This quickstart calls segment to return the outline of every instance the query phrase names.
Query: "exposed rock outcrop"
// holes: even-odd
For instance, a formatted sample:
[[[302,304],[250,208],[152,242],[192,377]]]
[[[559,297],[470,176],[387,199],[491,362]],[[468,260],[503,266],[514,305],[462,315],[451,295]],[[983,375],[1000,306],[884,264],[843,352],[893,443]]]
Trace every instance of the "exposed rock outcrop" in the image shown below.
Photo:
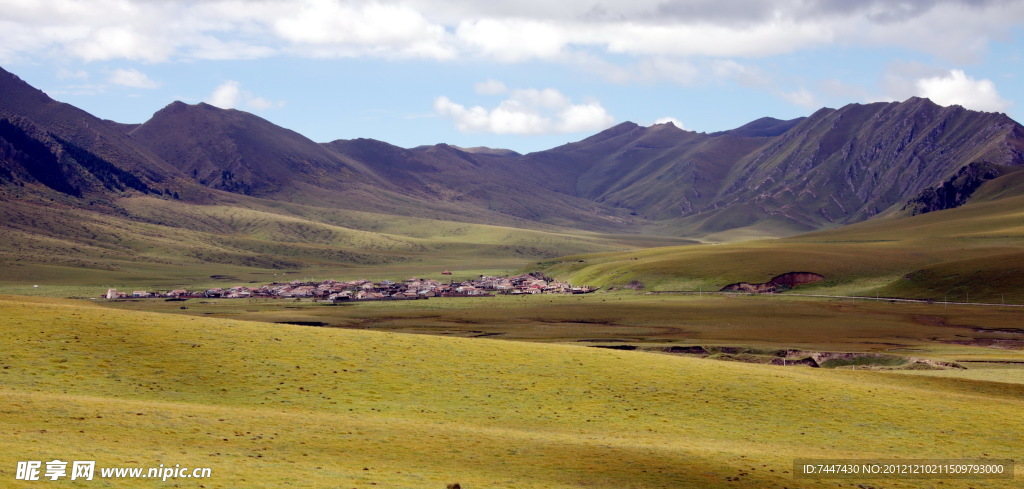
[[[774,293],[783,290],[787,290],[800,285],[822,281],[825,277],[819,274],[811,272],[789,272],[773,277],[770,281],[763,283],[755,283],[741,282],[727,285],[720,290],[723,291],[731,291],[751,293]]]
[[[959,207],[965,204],[976,190],[985,182],[999,177],[1007,171],[1008,167],[984,162],[975,162],[961,168],[956,174],[938,186],[924,190],[917,196],[907,202],[901,210],[910,210],[911,216],[941,210]]]

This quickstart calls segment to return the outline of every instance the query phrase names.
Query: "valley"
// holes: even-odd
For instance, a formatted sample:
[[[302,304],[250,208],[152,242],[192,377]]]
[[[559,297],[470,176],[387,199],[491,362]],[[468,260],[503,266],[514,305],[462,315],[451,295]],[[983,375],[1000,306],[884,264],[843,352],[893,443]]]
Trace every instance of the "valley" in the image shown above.
[[[861,487],[1017,487],[1015,478],[937,480],[794,478],[794,460],[807,458],[1020,460],[1024,388],[1024,128],[1005,115],[937,105],[926,99],[825,108],[797,120],[762,118],[732,130],[703,134],[664,124],[621,123],[579,141],[532,153],[439,144],[405,149],[368,138],[317,142],[244,111],[174,101],[139,125],[106,121],[56,100],[0,69],[0,480],[11,481],[21,460],[94,459],[103,467],[175,465],[211,468],[213,476],[202,481],[174,481],[182,487],[284,487],[494,488]],[[516,294],[473,297],[455,285],[526,274],[552,278],[544,282],[587,287],[588,294]],[[426,300],[316,302],[306,288],[381,294],[410,277],[434,295]],[[102,297],[109,291],[223,291],[171,298]],[[152,480],[96,481],[96,487],[153,487]],[[252,295],[261,285],[295,283],[286,289]]]

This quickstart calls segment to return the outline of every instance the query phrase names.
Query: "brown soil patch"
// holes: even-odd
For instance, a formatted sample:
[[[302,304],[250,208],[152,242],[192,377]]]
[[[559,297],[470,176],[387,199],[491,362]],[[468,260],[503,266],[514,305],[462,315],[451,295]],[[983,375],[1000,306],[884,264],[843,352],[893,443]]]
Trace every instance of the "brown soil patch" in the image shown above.
[[[787,290],[798,286],[823,280],[825,277],[819,274],[811,272],[788,272],[774,277],[766,283],[755,283],[741,282],[727,285],[720,291],[732,291],[752,293],[773,293],[783,290]]]

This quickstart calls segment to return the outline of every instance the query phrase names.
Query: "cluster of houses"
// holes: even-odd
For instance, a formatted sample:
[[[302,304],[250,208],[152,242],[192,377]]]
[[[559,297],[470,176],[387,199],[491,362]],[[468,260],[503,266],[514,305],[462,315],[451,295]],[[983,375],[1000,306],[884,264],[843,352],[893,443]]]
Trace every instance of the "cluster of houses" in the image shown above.
[[[375,283],[368,280],[307,282],[272,283],[256,287],[239,286],[228,288],[216,288],[200,291],[174,290],[164,293],[157,293],[146,291],[120,292],[112,288],[106,294],[106,299],[147,298],[170,298],[177,299],[200,298],[304,298],[335,302],[354,300],[397,300],[424,299],[432,297],[478,297],[491,296],[496,293],[517,295],[550,293],[563,294],[582,294],[592,292],[597,288],[575,286],[545,277],[527,274],[510,277],[496,277],[482,276],[472,281],[443,283],[434,279],[411,278],[400,282],[384,281]]]

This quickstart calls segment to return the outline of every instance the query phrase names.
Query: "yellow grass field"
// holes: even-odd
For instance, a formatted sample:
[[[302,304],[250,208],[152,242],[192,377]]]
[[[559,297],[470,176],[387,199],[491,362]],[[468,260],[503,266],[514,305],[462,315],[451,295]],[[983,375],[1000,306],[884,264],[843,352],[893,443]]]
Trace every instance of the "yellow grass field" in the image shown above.
[[[795,458],[1019,458],[1023,450],[1024,384],[915,376],[885,372],[775,367],[572,346],[305,327],[112,309],[78,301],[0,295],[0,486],[9,487],[178,487],[442,488],[456,481],[466,488],[520,488],[851,487],[917,488],[1020,487],[1017,480],[793,479]],[[209,479],[98,479],[91,481],[15,482],[17,461],[95,460],[98,467],[209,466]]]

